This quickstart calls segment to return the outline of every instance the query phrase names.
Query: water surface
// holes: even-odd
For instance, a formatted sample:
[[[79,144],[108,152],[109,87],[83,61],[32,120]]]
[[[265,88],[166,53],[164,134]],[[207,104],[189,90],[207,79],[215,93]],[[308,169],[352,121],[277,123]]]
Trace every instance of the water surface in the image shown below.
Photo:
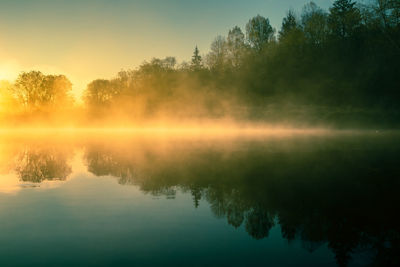
[[[340,266],[393,265],[399,263],[400,233],[399,209],[400,167],[398,134],[377,132],[359,133],[340,132],[333,134],[303,134],[263,136],[200,136],[194,137],[112,133],[81,135],[67,134],[24,136],[3,134],[0,143],[0,262],[2,266],[110,266],[199,265],[237,266],[250,265],[286,266]]]

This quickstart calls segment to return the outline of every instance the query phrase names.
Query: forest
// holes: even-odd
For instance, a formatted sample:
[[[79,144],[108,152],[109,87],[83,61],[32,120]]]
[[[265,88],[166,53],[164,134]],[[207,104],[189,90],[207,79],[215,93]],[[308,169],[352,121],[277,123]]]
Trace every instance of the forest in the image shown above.
[[[305,5],[300,13],[289,9],[279,30],[273,29],[267,16],[257,15],[249,20],[244,29],[234,25],[225,35],[217,36],[211,44],[207,54],[202,54],[200,48],[196,46],[190,61],[178,63],[175,57],[155,58],[144,62],[137,68],[119,71],[113,79],[96,79],[88,84],[81,102],[71,96],[72,84],[66,76],[45,74],[39,71],[22,72],[15,81],[0,81],[0,121],[1,125],[14,126],[29,123],[45,122],[51,125],[102,125],[120,122],[126,124],[161,120],[230,119],[237,121],[267,122],[273,124],[303,126],[327,126],[347,128],[397,128],[400,124],[400,67],[400,0],[378,0],[359,2],[348,0],[336,0],[328,10],[324,10],[312,2]]]

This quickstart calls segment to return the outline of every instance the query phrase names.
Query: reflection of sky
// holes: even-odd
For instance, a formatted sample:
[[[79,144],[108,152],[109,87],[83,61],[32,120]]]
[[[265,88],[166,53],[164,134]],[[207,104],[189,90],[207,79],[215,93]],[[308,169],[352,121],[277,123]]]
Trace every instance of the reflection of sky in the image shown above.
[[[43,266],[47,263],[58,266],[82,264],[82,266],[94,265],[98,266],[125,265],[132,262],[141,265],[200,265],[239,265],[258,264],[280,266],[295,262],[307,266],[314,264],[322,266],[334,265],[334,257],[327,247],[323,246],[311,254],[302,247],[299,240],[289,244],[281,237],[279,225],[271,229],[268,239],[254,240],[246,232],[243,226],[237,229],[227,224],[225,219],[217,219],[212,213],[207,202],[202,200],[199,207],[195,210],[191,194],[178,192],[175,199],[168,199],[164,196],[156,197],[140,192],[136,186],[121,186],[116,180],[109,177],[96,177],[80,173],[76,177],[74,173],[62,186],[50,190],[32,189],[24,189],[15,195],[1,194],[0,220],[0,254],[2,264],[22,264],[26,263]]]
[[[96,78],[110,78],[122,68],[131,68],[152,57],[177,56],[179,60],[189,60],[196,43],[202,52],[206,52],[213,38],[219,34],[226,35],[228,30],[236,25],[243,27],[250,18],[258,14],[269,17],[273,26],[279,28],[282,19],[289,8],[299,10],[308,1],[290,0],[235,0],[231,1],[219,0],[200,1],[196,0],[131,0],[98,0],[94,1],[62,0],[39,0],[35,1],[25,0],[1,0],[0,5],[0,79],[13,79],[20,70],[39,69],[46,72],[66,73],[74,84],[74,89],[77,94],[84,88],[87,82]],[[315,0],[322,8],[328,8],[333,0]]]
[[[397,203],[397,198],[382,198],[385,189],[392,196],[397,184],[392,178],[397,172],[396,157],[398,148],[392,140],[398,140],[397,134],[386,133],[382,138],[367,133],[366,135],[304,136],[252,139],[183,139],[175,137],[157,139],[153,136],[122,135],[76,136],[14,138],[3,136],[0,149],[0,262],[4,265],[29,263],[40,267],[49,262],[54,266],[75,266],[77,262],[83,266],[133,265],[126,262],[142,265],[194,265],[238,265],[287,266],[294,263],[298,266],[335,266],[335,257],[325,242],[334,238],[334,244],[354,243],[352,232],[364,229],[361,215],[373,213],[384,223],[365,222],[373,231],[392,224],[391,209],[381,208],[386,203]],[[24,155],[43,155],[30,158],[36,167],[59,167],[63,170],[73,169],[65,181],[52,181],[49,173],[42,183],[36,183],[37,187],[29,187],[33,182],[20,183],[16,174]],[[268,237],[256,241],[251,235],[267,229],[266,214],[276,216],[275,223],[281,223],[287,234],[294,226],[299,231],[296,240],[289,242],[283,238],[278,224],[269,231]],[[247,217],[237,229],[228,223],[237,208]],[[196,210],[191,192],[198,188],[206,190]],[[171,188],[177,192],[173,198],[168,198],[164,192]],[[368,261],[369,253],[364,259],[355,255],[354,260]],[[39,170],[30,166],[24,170]],[[128,180],[121,179],[128,173]],[[42,157],[47,151],[50,157]],[[250,221],[248,214],[255,215]],[[356,202],[349,206],[348,200]],[[358,204],[360,211],[354,213]],[[315,249],[312,254],[306,249]],[[370,175],[369,169],[375,173]]]

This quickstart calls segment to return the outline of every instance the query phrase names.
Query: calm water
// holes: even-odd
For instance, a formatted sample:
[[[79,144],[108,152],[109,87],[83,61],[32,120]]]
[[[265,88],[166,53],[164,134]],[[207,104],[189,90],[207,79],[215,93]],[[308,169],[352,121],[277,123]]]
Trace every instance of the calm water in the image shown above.
[[[181,138],[177,137],[109,135],[97,136],[38,136],[30,138],[3,136],[0,142],[0,266],[148,266],[184,265],[253,266],[363,266],[370,265],[385,266],[398,264],[400,255],[400,156],[399,135],[392,133],[339,133],[327,135],[272,136],[215,138]]]

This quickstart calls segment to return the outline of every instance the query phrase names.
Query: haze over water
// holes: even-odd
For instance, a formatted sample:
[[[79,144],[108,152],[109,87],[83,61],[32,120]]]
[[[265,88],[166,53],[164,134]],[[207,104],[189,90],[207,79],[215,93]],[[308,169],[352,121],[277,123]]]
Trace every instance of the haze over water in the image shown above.
[[[0,266],[336,266],[400,266],[400,178],[400,0],[317,0],[310,2],[294,0],[269,1],[263,0],[200,1],[190,0],[36,0],[0,0]]]

